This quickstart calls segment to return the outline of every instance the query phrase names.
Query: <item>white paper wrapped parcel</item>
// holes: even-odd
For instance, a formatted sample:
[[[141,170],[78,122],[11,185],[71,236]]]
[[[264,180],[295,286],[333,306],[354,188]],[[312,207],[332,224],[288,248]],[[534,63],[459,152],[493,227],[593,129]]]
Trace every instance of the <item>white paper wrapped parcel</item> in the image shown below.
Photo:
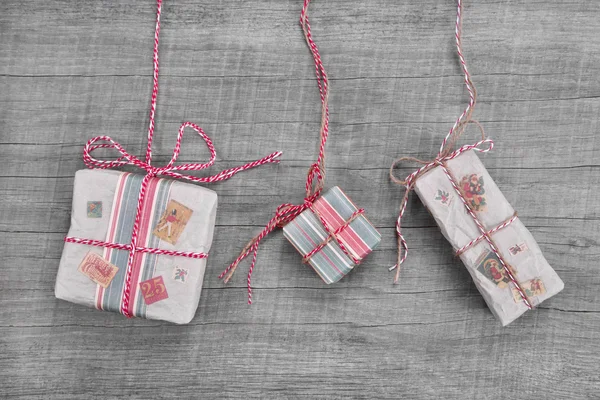
[[[530,296],[530,302],[535,306],[563,290],[564,284],[546,260],[534,238],[518,218],[508,226],[491,235],[503,258],[517,271],[515,277],[521,286],[533,279],[541,280],[546,293]],[[416,180],[415,190],[421,200],[433,215],[443,234],[457,251],[481,234],[441,167],[436,167]],[[449,169],[457,181],[468,186],[472,181],[474,191],[483,190],[483,195],[476,200],[477,214],[487,232],[514,216],[514,210],[498,188],[477,156],[473,151],[468,151],[447,163]],[[514,297],[512,283],[503,283],[499,285],[482,272],[482,262],[490,248],[485,239],[481,241],[463,253],[460,257],[471,275],[478,289],[492,312],[505,327],[529,309],[522,300]]]
[[[208,253],[212,242],[217,206],[217,194],[209,189],[168,179],[152,178],[146,198],[144,216],[140,230],[140,246],[183,251]],[[130,242],[140,186],[143,175],[125,173],[116,171],[87,169],[76,172],[70,225],[68,236],[127,244]],[[132,284],[135,290],[132,299],[135,316],[168,321],[180,324],[189,323],[194,316],[199,302],[206,265],[206,259],[195,259],[186,257],[135,253],[140,265],[136,268],[138,278]],[[57,298],[86,306],[115,312],[119,312],[129,251],[118,250],[73,243],[65,243],[56,280],[55,293]],[[165,213],[167,206],[173,200],[192,210],[191,214],[174,245],[152,233]],[[120,269],[105,290],[77,269],[89,251],[100,255]],[[162,278],[168,297],[147,305],[138,283],[154,278]],[[101,205],[101,213],[88,214],[89,202]],[[165,225],[162,234],[176,234]]]

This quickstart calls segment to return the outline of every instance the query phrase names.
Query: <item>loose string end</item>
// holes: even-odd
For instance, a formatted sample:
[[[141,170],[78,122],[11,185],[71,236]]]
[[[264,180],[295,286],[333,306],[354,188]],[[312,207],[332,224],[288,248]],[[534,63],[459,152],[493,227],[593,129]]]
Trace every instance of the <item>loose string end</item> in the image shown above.
[[[233,275],[239,264],[245,257],[244,252],[242,252],[239,257],[224,270],[218,277],[218,279],[223,279],[223,283],[226,284],[229,282]]]
[[[251,278],[254,267],[256,263],[256,260],[258,249],[254,239],[245,247],[245,248],[240,254],[240,256],[221,273],[218,278],[223,280],[224,284],[228,283],[232,277],[240,262],[247,257],[253,249],[253,257],[247,279],[248,301],[248,305],[252,305],[252,295]]]
[[[219,275],[218,279],[223,279],[223,283],[226,284],[229,282],[239,263],[239,262],[235,261],[237,262],[232,263],[229,267]]]
[[[218,277],[218,279],[223,279],[223,283],[226,284],[230,281],[232,277],[240,263],[242,261],[249,255],[252,250],[254,250],[254,256],[250,271],[252,271],[255,264],[257,249],[258,251],[257,244],[258,244],[257,239],[261,236],[257,234],[257,236],[248,242],[248,243],[240,253],[236,260],[229,265]]]
[[[261,241],[272,231],[283,226],[295,218],[312,204],[321,193],[325,174],[324,165],[325,146],[328,136],[329,119],[328,98],[328,92],[329,86],[326,72],[323,66],[318,49],[312,38],[308,17],[307,10],[311,0],[304,0],[300,20],[304,36],[315,63],[315,71],[321,99],[321,122],[319,155],[316,162],[309,170],[306,185],[306,194],[303,204],[296,205],[287,203],[280,205],[277,209],[275,215],[260,233],[249,242],[235,261],[224,270],[218,278],[224,278],[224,283],[228,282],[241,261],[247,257],[252,251],[253,255],[247,279],[248,295],[248,305],[252,304],[252,295],[251,276],[256,263],[258,248]],[[283,154],[278,151],[266,157],[253,165],[281,162],[278,158]],[[224,173],[228,177],[238,171],[233,169]],[[318,180],[313,188],[313,178]]]
[[[279,158],[283,153],[282,151],[279,151],[275,152],[266,157],[267,160],[268,158],[268,162],[275,163],[280,163],[281,160]]]
[[[401,270],[398,263],[396,266],[396,273],[394,279],[393,284],[396,285],[399,283],[400,271]]]

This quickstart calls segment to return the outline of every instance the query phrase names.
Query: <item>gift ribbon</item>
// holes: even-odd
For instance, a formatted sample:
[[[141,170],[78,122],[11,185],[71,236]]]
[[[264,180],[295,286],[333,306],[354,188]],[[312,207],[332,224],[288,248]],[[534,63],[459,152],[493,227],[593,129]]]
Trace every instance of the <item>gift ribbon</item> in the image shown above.
[[[480,236],[474,239],[468,244],[457,250],[457,256],[482,240],[486,241],[500,262],[505,273],[513,284],[525,305],[531,310],[532,305],[524,290],[514,275],[508,263],[499,251],[498,247],[492,238],[492,234],[506,227],[517,219],[516,214],[501,224],[490,230],[486,230],[474,211],[462,194],[457,181],[449,169],[447,163],[451,160],[470,150],[485,153],[493,150],[493,140],[486,139],[483,127],[476,121],[471,119],[472,114],[476,103],[477,93],[466,65],[462,50],[462,0],[457,0],[457,15],[455,27],[455,43],[458,55],[464,75],[464,80],[469,96],[469,104],[458,118],[441,144],[440,149],[435,159],[430,161],[425,161],[412,157],[403,157],[395,160],[390,169],[390,177],[393,182],[406,188],[401,204],[396,226],[398,245],[398,253],[397,264],[390,268],[390,270],[396,269],[394,283],[398,283],[400,271],[400,265],[406,260],[408,252],[408,246],[401,229],[401,222],[406,210],[409,194],[414,188],[416,180],[430,170],[439,166],[443,171],[458,195],[480,232]],[[470,123],[477,125],[481,132],[481,140],[473,144],[465,145],[453,151],[454,145]],[[404,180],[400,180],[395,177],[393,171],[398,164],[405,161],[410,161],[422,164],[422,167],[412,173]]]
[[[129,165],[137,167],[145,171],[145,175],[142,181],[132,233],[131,242],[127,244],[112,243],[103,241],[72,237],[65,237],[65,242],[82,244],[129,251],[125,281],[121,305],[121,312],[128,317],[133,316],[128,312],[132,287],[132,272],[134,259],[137,253],[147,253],[186,257],[199,259],[208,257],[208,253],[196,252],[178,251],[138,246],[138,239],[140,224],[143,218],[142,211],[148,185],[151,179],[160,176],[197,182],[210,183],[229,179],[239,172],[266,164],[279,162],[278,157],[283,153],[275,152],[258,160],[235,167],[224,170],[217,174],[205,177],[197,177],[183,174],[179,171],[197,171],[205,169],[213,165],[216,159],[216,151],[210,137],[197,125],[191,122],[185,122],[180,126],[175,146],[170,160],[164,167],[156,167],[151,165],[152,157],[152,144],[155,127],[155,118],[158,89],[159,62],[158,51],[162,0],[157,0],[156,26],[154,40],[153,67],[153,88],[151,100],[147,147],[145,161],[141,160],[128,152],[117,142],[108,136],[98,136],[89,140],[83,148],[83,160],[87,167],[93,169],[111,169]],[[210,153],[210,161],[203,163],[190,163],[175,165],[181,151],[181,141],[186,127],[192,128],[204,141]],[[91,153],[100,148],[117,150],[121,156],[113,160],[101,160],[93,157]]]
[[[347,229],[354,220],[364,214],[364,209],[358,209],[340,226],[336,229],[332,230],[327,221],[318,211],[316,208],[311,205],[310,209],[319,219],[328,235],[323,241],[303,257],[303,263],[308,263],[312,257],[328,245],[331,240],[336,240],[340,248],[352,261],[355,265],[359,265],[362,261],[362,257],[356,257],[350,253],[342,241],[338,236],[346,229]]]
[[[304,203],[296,205],[289,203],[282,204],[276,210],[275,214],[260,233],[248,242],[235,261],[231,264],[219,275],[219,279],[224,278],[224,283],[229,282],[239,263],[252,253],[252,259],[247,278],[248,298],[248,304],[252,304],[252,293],[251,278],[255,266],[259,244],[269,233],[293,220],[305,210],[311,208],[315,200],[319,197],[324,186],[325,170],[325,145],[327,141],[329,130],[329,110],[328,106],[329,84],[326,72],[322,63],[320,54],[317,46],[313,40],[307,11],[311,0],[304,0],[300,18],[300,22],[306,42],[311,52],[315,65],[315,71],[322,105],[321,109],[320,144],[317,161],[311,165],[308,171],[305,187]],[[342,247],[346,254],[349,253]]]

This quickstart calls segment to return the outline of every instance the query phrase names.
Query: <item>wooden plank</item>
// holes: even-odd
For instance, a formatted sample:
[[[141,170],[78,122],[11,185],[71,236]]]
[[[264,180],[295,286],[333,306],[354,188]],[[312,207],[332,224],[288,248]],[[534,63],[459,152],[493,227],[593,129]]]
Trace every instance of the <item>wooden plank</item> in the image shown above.
[[[244,173],[230,181],[211,186],[220,196],[216,232],[197,317],[187,327],[136,319],[85,308],[55,299],[53,289],[63,238],[68,229],[74,172],[82,168],[81,147],[92,135],[111,135],[135,155],[144,152],[151,82],[151,51],[155,6],[152,1],[4,1],[0,18],[0,195],[0,250],[4,259],[0,284],[0,397],[37,398],[350,398],[561,398],[580,399],[597,398],[600,391],[600,316],[597,266],[600,224],[600,140],[597,133],[600,110],[600,3],[582,1],[513,2],[488,0],[465,3],[464,49],[481,98],[476,114],[497,146],[483,161],[567,285],[564,291],[504,329],[499,326],[424,207],[413,195],[404,226],[412,250],[398,286],[387,269],[395,260],[394,226],[402,190],[389,184],[387,167],[399,156],[433,157],[441,140],[467,101],[453,46],[454,1],[427,0],[416,2],[316,0],[311,9],[313,31],[331,79],[332,136],[328,146],[328,185],[340,185],[381,230],[384,239],[380,248],[339,284],[327,286],[318,280],[278,231],[262,244],[254,277],[255,305],[246,306],[245,261],[230,285],[224,287],[217,277],[250,237],[258,232],[281,202],[301,202],[306,170],[315,157],[319,107],[312,63],[297,24],[302,1],[261,0],[237,1],[166,0],[161,37],[161,76],[155,145],[156,163],[168,161],[180,122],[190,120],[201,125],[215,142],[218,158],[214,171],[282,149],[284,163]],[[182,161],[206,160],[208,151],[190,132],[183,144]],[[397,173],[409,174],[413,166],[405,165]]]

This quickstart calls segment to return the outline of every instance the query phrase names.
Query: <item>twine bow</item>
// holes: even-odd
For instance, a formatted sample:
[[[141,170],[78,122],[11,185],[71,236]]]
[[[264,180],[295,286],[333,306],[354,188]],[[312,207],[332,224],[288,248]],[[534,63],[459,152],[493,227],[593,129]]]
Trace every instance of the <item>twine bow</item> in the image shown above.
[[[260,159],[243,165],[224,170],[215,175],[204,177],[197,177],[180,173],[179,171],[197,171],[212,167],[216,159],[216,151],[211,139],[204,132],[201,127],[191,122],[184,122],[179,129],[177,140],[170,161],[163,167],[152,166],[149,160],[145,162],[125,150],[119,143],[108,136],[98,136],[89,140],[83,148],[83,160],[87,167],[93,169],[107,169],[118,168],[127,165],[133,165],[145,171],[149,177],[163,176],[175,179],[182,179],[197,182],[209,183],[227,179],[241,171],[269,163],[279,163],[278,157],[283,153],[278,151]],[[186,127],[191,127],[204,141],[210,153],[210,161],[203,163],[190,163],[175,165],[180,153],[182,136]],[[101,160],[93,157],[92,152],[101,148],[108,148],[117,150],[122,156],[114,160]]]
[[[399,216],[396,223],[396,227],[398,244],[398,255],[396,265],[392,266],[390,270],[396,269],[396,273],[394,279],[394,283],[398,282],[400,271],[400,266],[406,259],[408,252],[408,247],[405,239],[401,232],[401,221],[406,209],[408,198],[410,193],[414,187],[415,180],[423,174],[432,168],[443,163],[447,157],[454,155],[456,157],[466,150],[462,150],[464,146],[453,153],[453,147],[463,133],[469,123],[473,123],[477,125],[481,132],[482,137],[481,141],[469,146],[473,149],[478,149],[478,146],[486,142],[485,133],[483,127],[478,122],[471,119],[472,114],[476,103],[477,96],[477,92],[470,76],[462,50],[462,42],[461,38],[462,28],[462,0],[457,0],[457,13],[455,27],[455,44],[460,63],[463,71],[465,85],[469,94],[469,102],[466,108],[457,119],[447,135],[442,142],[440,149],[437,155],[433,160],[425,161],[412,157],[401,157],[393,162],[389,172],[390,177],[393,183],[407,187],[400,206]],[[405,161],[409,161],[418,163],[423,165],[421,168],[411,174],[404,180],[397,179],[393,172],[397,165]],[[489,139],[489,147],[486,151],[492,150],[493,142]]]
[[[205,177],[197,177],[181,173],[180,171],[197,171],[205,169],[213,165],[216,159],[216,152],[212,141],[199,126],[191,122],[184,122],[179,129],[176,143],[170,160],[164,167],[156,167],[151,165],[152,157],[152,145],[155,128],[155,118],[158,90],[159,60],[158,51],[160,28],[160,19],[162,7],[162,0],[157,0],[156,22],[154,40],[153,67],[153,88],[150,107],[150,114],[145,162],[126,151],[123,146],[108,136],[98,136],[89,140],[83,148],[83,160],[87,167],[94,169],[110,169],[130,165],[140,168],[146,172],[141,184],[131,238],[131,242],[127,244],[72,237],[65,237],[65,242],[75,243],[129,251],[121,304],[121,313],[129,317],[133,317],[133,308],[130,299],[133,285],[132,278],[133,263],[136,253],[147,253],[196,258],[204,258],[209,257],[207,253],[192,252],[154,248],[149,248],[138,245],[138,237],[143,217],[142,212],[149,181],[153,178],[160,176],[197,182],[209,183],[228,179],[239,172],[266,164],[279,162],[278,157],[283,153],[275,152],[261,159],[239,166],[224,170],[217,174]],[[209,161],[204,163],[190,163],[175,165],[180,153],[182,138],[186,127],[191,127],[204,141],[211,155]],[[113,160],[101,160],[91,156],[94,151],[100,148],[117,150],[121,155]]]
[[[455,43],[459,59],[464,75],[464,81],[469,94],[469,104],[458,118],[442,142],[440,149],[434,160],[425,161],[412,157],[403,157],[395,161],[390,168],[390,177],[393,182],[406,187],[396,224],[398,247],[397,263],[389,269],[396,269],[394,283],[398,283],[400,271],[400,265],[407,259],[408,247],[401,230],[401,220],[406,210],[409,194],[414,188],[416,180],[431,169],[439,166],[445,174],[476,225],[481,235],[462,248],[458,250],[457,254],[461,253],[466,249],[484,238],[502,266],[504,272],[512,282],[526,306],[531,309],[532,305],[526,294],[513,273],[512,269],[503,257],[493,240],[491,234],[507,226],[517,218],[516,213],[509,219],[491,230],[486,230],[481,222],[462,194],[457,182],[452,173],[447,166],[447,162],[459,156],[464,152],[472,150],[485,153],[493,149],[493,141],[486,138],[484,129],[479,122],[471,119],[477,97],[477,93],[466,65],[462,50],[462,0],[457,0],[457,14],[455,28]],[[465,145],[454,151],[453,147],[470,123],[475,124],[481,131],[481,140],[473,144]],[[404,180],[397,179],[393,173],[396,166],[402,161],[410,161],[422,164],[422,167],[412,173]],[[488,147],[480,147],[486,143]]]
[[[305,196],[302,204],[296,204],[286,203],[279,206],[274,215],[261,232],[248,242],[234,262],[230,265],[219,275],[219,279],[224,279],[224,283],[229,282],[240,262],[251,254],[253,255],[247,278],[248,304],[252,304],[252,295],[251,278],[255,266],[259,244],[269,233],[291,221],[311,206],[320,195],[324,187],[325,171],[325,145],[327,141],[329,130],[329,110],[328,106],[329,84],[326,72],[322,63],[318,48],[312,37],[307,11],[311,0],[304,0],[300,21],[304,36],[315,64],[315,70],[321,101],[320,147],[317,161],[311,165],[308,171],[305,187]]]
[[[397,264],[391,267],[390,270],[397,269],[394,279],[394,283],[398,283],[400,271],[399,266],[406,260],[408,252],[408,246],[401,229],[401,222],[406,210],[408,200],[410,193],[414,188],[417,179],[432,169],[445,163],[459,156],[464,152],[472,150],[483,153],[490,152],[493,148],[493,140],[485,138],[485,133],[482,126],[475,120],[468,121],[477,125],[481,131],[482,139],[476,143],[465,145],[452,152],[441,150],[435,159],[427,161],[422,160],[412,157],[403,157],[395,160],[391,167],[389,172],[390,178],[394,183],[405,187],[406,189],[402,199],[398,218],[396,224],[396,228],[398,244],[398,253]],[[394,174],[395,168],[401,163],[406,161],[414,162],[422,165],[420,168],[409,175],[403,180],[398,179]],[[487,147],[479,147],[483,145],[487,145]]]
[[[229,265],[219,276],[219,280],[224,278],[223,282],[228,283],[233,275],[239,264],[243,260],[252,253],[252,259],[247,278],[248,298],[248,304],[252,304],[252,293],[251,278],[256,262],[257,255],[260,242],[270,233],[276,229],[282,227],[294,219],[304,211],[310,208],[316,199],[319,198],[323,188],[324,176],[321,171],[320,165],[316,163],[311,165],[308,174],[306,184],[306,192],[303,203],[297,205],[289,203],[284,203],[277,208],[275,214],[259,234],[257,235],[248,242],[234,262]],[[314,186],[313,181],[316,177],[316,183]]]

